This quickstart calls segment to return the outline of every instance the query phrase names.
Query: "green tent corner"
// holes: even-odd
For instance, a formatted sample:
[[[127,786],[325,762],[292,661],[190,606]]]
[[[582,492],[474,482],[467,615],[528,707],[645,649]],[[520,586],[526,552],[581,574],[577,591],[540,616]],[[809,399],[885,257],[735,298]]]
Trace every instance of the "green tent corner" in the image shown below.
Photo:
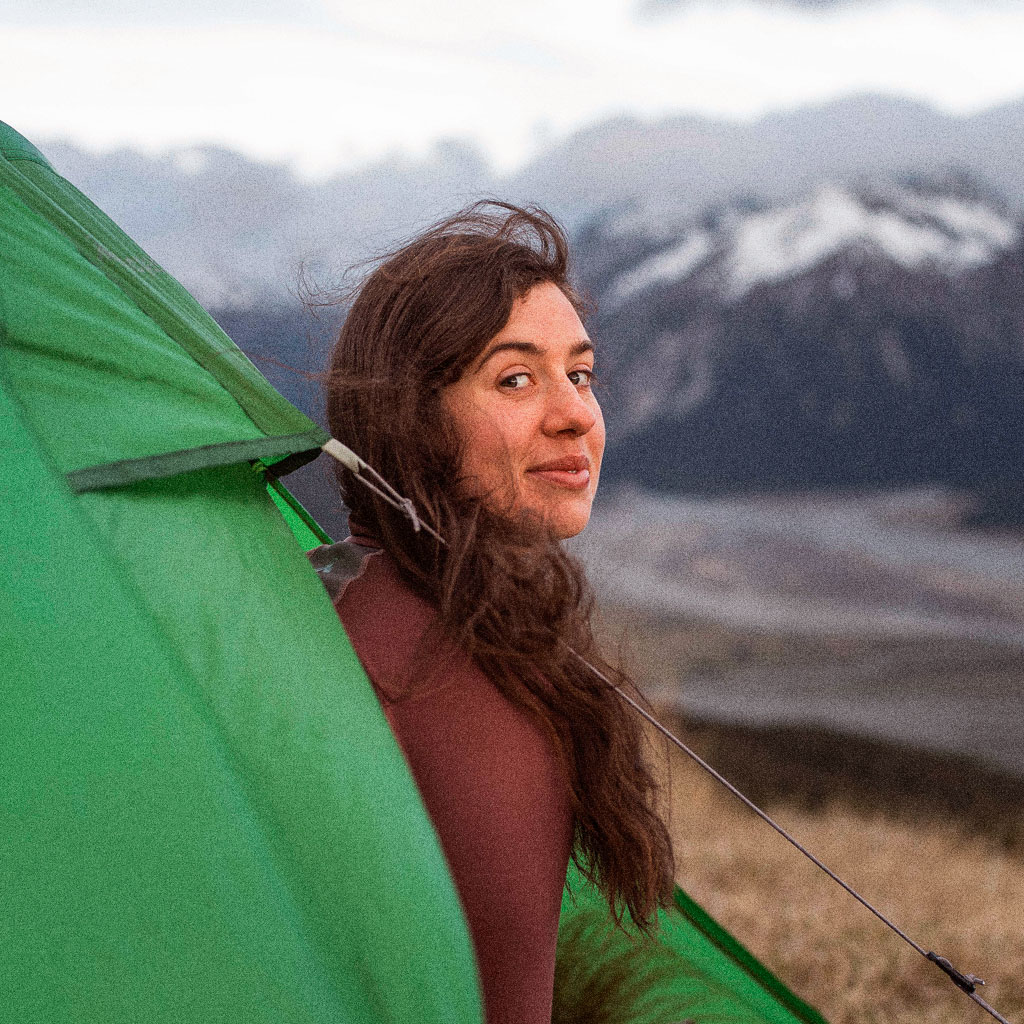
[[[801,1000],[681,889],[676,887],[674,907],[659,912],[659,928],[649,939],[627,923],[626,928],[614,928],[606,900],[571,867],[562,904],[555,986],[555,1024],[582,1022],[601,1024],[628,1021],[632,1024],[679,1024],[686,1019],[703,1024],[826,1024],[819,1013]]]

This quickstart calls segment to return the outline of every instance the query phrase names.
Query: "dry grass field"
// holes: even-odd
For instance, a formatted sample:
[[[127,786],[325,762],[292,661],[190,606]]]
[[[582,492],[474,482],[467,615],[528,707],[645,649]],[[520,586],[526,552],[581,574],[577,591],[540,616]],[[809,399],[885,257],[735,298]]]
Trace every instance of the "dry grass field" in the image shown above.
[[[800,728],[765,730],[683,720],[675,702],[660,709],[663,719],[692,746],[757,801],[820,858],[920,944],[988,982],[978,993],[1011,1021],[1024,1023],[1024,780],[983,767],[968,759],[922,752]],[[755,954],[834,1024],[917,1022],[935,1024],[992,1020],[952,983],[688,759],[659,740],[654,743],[668,769],[671,824],[677,850],[679,883]],[[738,636],[726,628],[646,621],[612,612],[604,617],[604,642],[619,647],[627,618],[632,631],[620,648],[636,679],[653,694],[666,679],[679,684],[690,670],[723,671],[758,660],[781,666],[856,657],[873,642],[838,638],[796,643],[775,637]]]
[[[991,1019],[927,962],[680,753],[671,757],[671,818],[678,859],[678,882],[797,992],[835,1024],[867,1022],[927,1022],[937,1024]],[[925,948],[947,956],[960,970],[983,977],[989,983],[979,993],[1013,1022],[1024,1017],[1024,855],[996,840],[926,818],[917,824],[851,808],[840,800],[815,812],[778,802],[766,808],[814,853]]]

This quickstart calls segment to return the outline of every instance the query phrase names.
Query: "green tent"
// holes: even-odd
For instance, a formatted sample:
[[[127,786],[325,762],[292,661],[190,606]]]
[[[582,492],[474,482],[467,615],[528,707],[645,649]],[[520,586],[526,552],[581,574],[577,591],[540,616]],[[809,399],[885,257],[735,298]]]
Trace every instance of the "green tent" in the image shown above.
[[[278,395],[190,296],[7,125],[0,124],[0,529],[2,644],[0,743],[0,1002],[6,1019],[28,1022],[397,1022],[474,1024],[482,1015],[470,939],[436,836],[373,693],[303,549],[324,539],[280,484],[268,480],[316,456],[328,436]],[[570,875],[559,944],[557,1003],[560,1020],[591,1012],[616,976],[617,1021],[821,1021],[681,892],[655,943],[617,931],[598,895]]]

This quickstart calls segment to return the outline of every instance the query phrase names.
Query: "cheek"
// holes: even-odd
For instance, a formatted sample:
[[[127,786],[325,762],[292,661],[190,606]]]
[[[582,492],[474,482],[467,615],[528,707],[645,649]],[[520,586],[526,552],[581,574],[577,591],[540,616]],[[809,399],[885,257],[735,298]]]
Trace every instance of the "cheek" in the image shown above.
[[[463,471],[468,476],[474,477],[487,490],[503,490],[528,454],[529,444],[518,418],[510,414],[510,409],[495,409],[482,401],[463,406],[455,419],[459,437],[463,446]]]
[[[528,410],[507,401],[495,400],[489,396],[474,402],[465,421],[464,438],[469,450],[476,450],[491,457],[499,456],[506,462],[517,462],[525,458],[538,431],[533,423]]]

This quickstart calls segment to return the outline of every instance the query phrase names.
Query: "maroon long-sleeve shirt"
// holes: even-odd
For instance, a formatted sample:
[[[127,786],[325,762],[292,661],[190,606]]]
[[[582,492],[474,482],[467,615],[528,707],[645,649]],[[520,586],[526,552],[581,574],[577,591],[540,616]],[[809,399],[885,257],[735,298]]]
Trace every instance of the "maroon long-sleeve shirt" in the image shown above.
[[[465,912],[474,944],[488,1024],[550,1024],[558,918],[573,832],[567,781],[548,738],[525,712],[511,704],[464,653],[436,638],[437,610],[403,583],[393,559],[369,539],[358,534],[353,539],[368,549],[358,573],[335,598],[335,607],[379,697],[438,834]]]

